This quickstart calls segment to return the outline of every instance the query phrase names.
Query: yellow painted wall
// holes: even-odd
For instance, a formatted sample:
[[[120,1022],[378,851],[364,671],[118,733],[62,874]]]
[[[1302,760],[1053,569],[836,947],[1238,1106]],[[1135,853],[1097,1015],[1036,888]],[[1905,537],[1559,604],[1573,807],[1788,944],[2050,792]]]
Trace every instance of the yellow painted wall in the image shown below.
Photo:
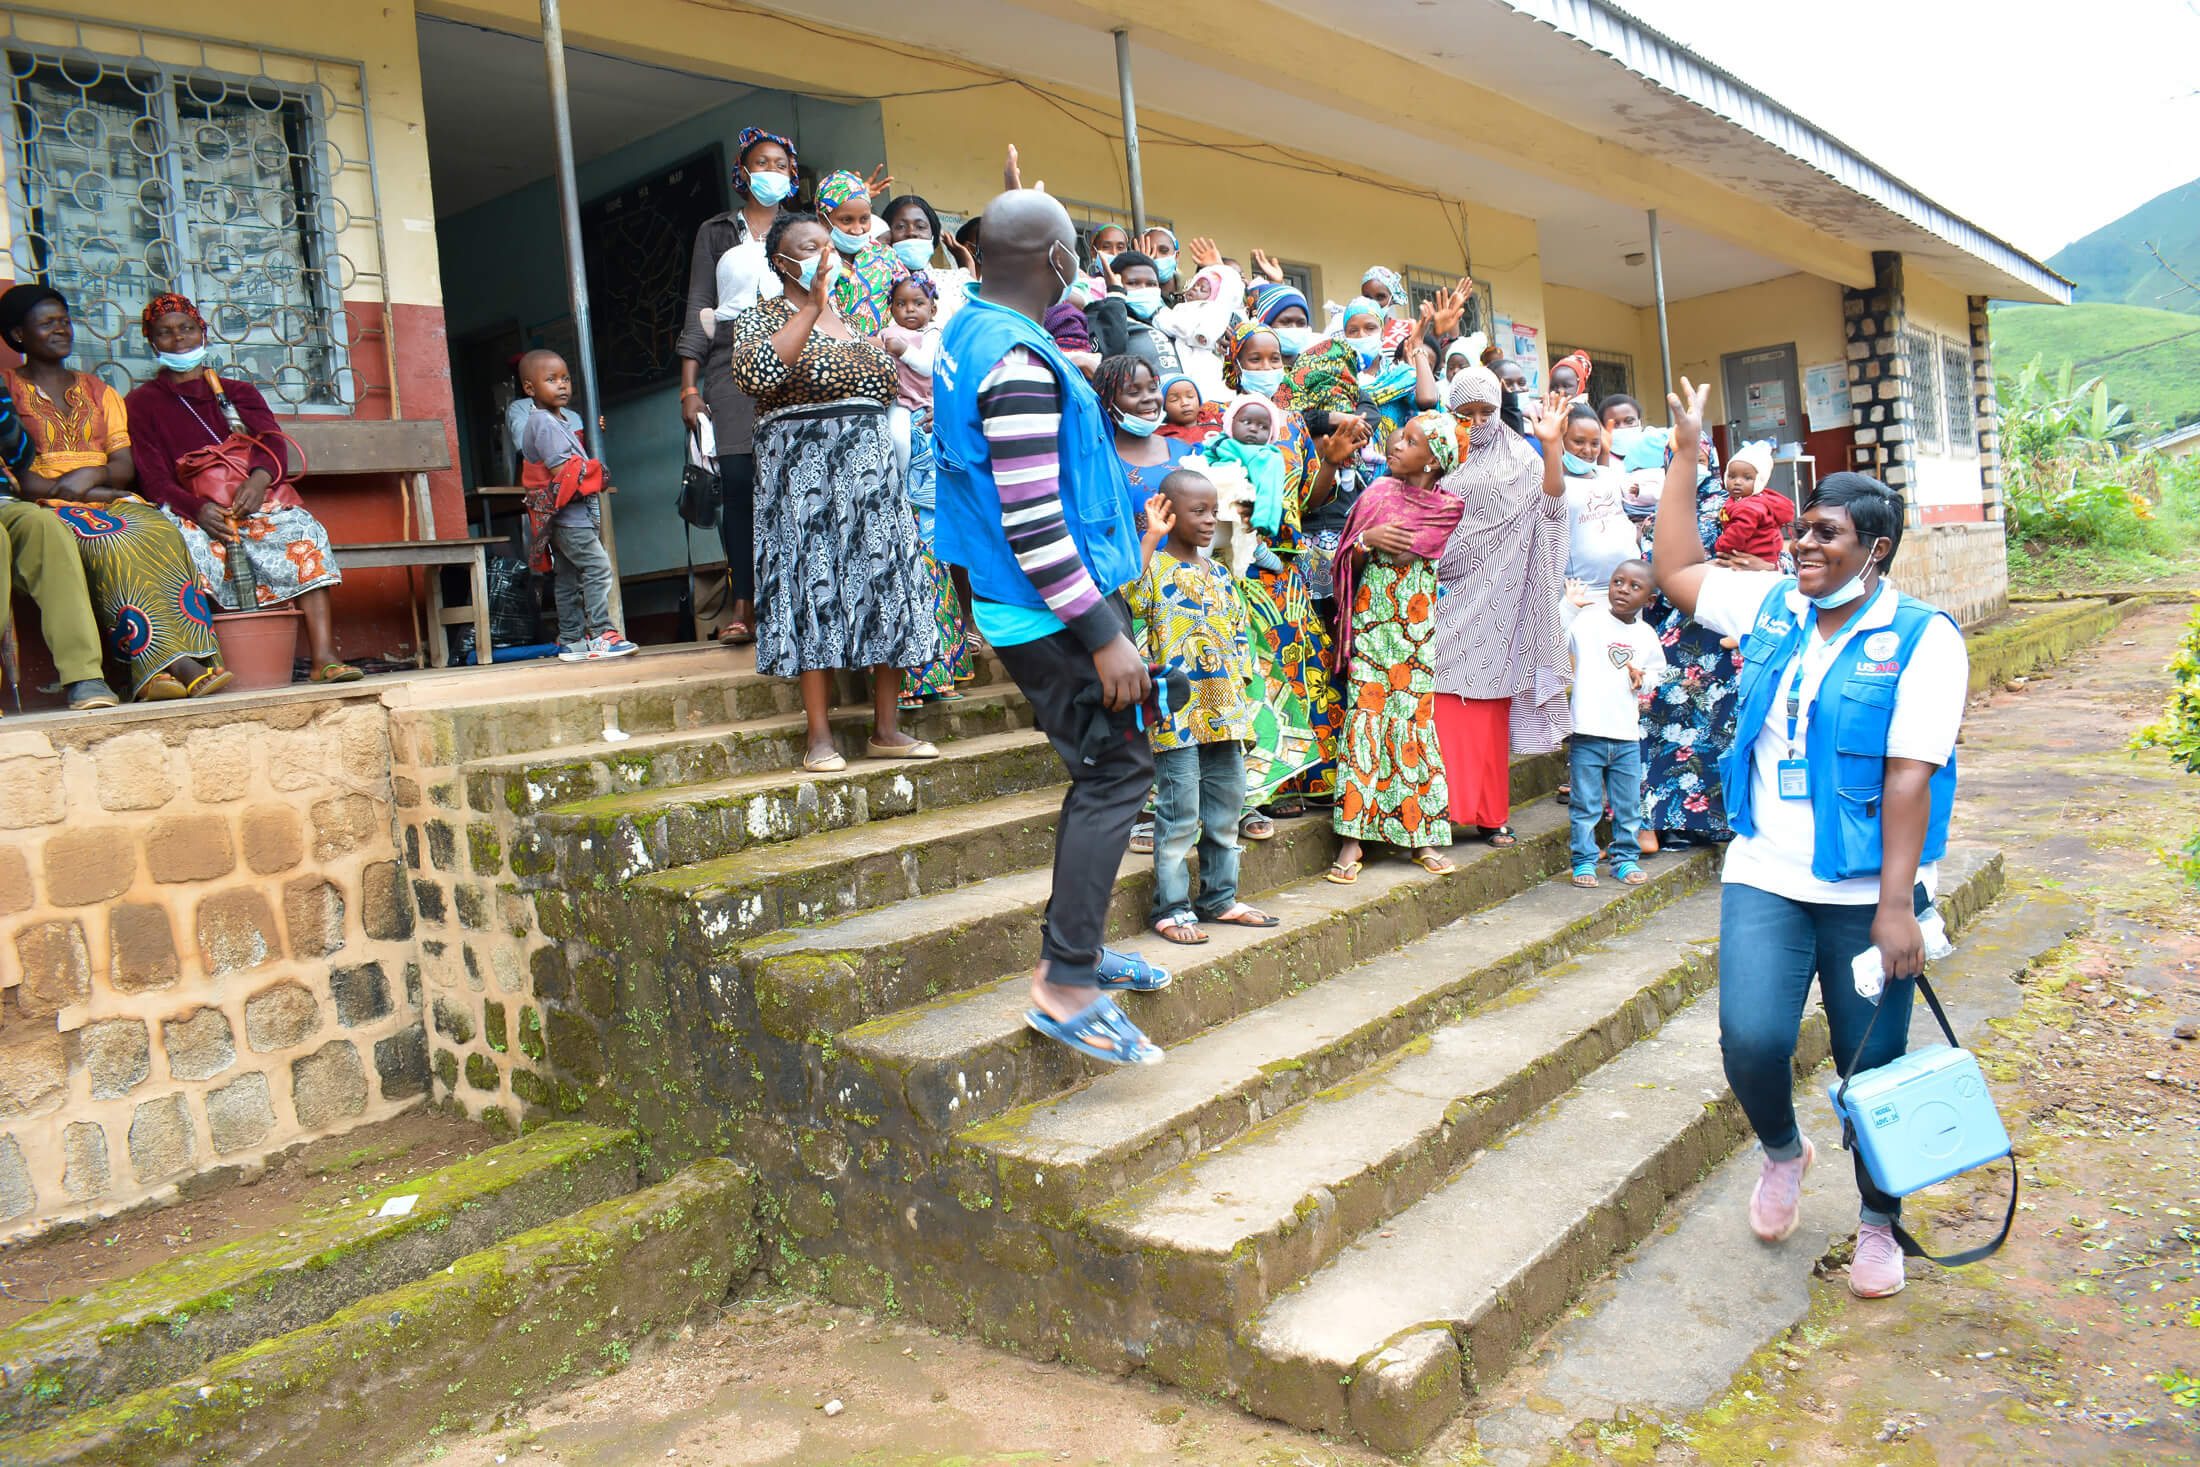
[[[1401,195],[1421,186],[1394,179],[1365,183],[1215,153],[1210,144],[1250,144],[1261,140],[1210,128],[1149,108],[1141,111],[1145,199],[1152,213],[1173,219],[1180,236],[1213,235],[1225,254],[1248,264],[1252,247],[1316,267],[1317,296],[1347,300],[1372,263],[1463,270],[1462,228],[1498,312],[1540,326],[1544,310],[1533,220],[1471,206],[1462,225],[1457,206]],[[1019,144],[1025,179],[1067,197],[1127,210],[1128,198],[1120,139],[1111,132],[1118,100],[1052,88],[1095,110],[1075,114],[1093,125],[1081,126],[1061,107],[1015,85],[997,85],[933,95],[886,98],[881,104],[888,165],[899,190],[917,191],[943,211],[974,212],[999,191],[1006,145]],[[893,43],[823,32],[793,19],[738,11],[717,11],[680,0],[566,0],[564,21],[568,43],[699,73],[839,98],[887,90],[914,92],[981,82],[987,73]],[[525,34],[539,29],[539,10],[530,0],[427,1],[421,11]]]
[[[364,169],[347,169],[337,176],[337,192],[358,222],[343,234],[338,248],[367,277],[345,291],[349,299],[380,299],[381,248],[388,248],[388,292],[393,303],[440,306],[441,289],[436,262],[414,12],[409,0],[370,4],[344,0],[78,0],[68,8],[85,20],[81,42],[75,24],[17,13],[14,22],[16,35],[121,57],[143,55],[181,65],[208,65],[249,76],[260,72],[262,54],[239,47],[202,46],[161,32],[280,48],[361,66],[347,75],[323,69],[319,77],[348,101],[364,83],[384,223],[381,247],[370,225],[375,205]],[[349,158],[364,158],[368,141],[351,114],[336,118],[329,137]],[[266,55],[267,74],[281,81],[307,81],[316,75],[310,64],[278,55]],[[0,215],[0,241],[6,238],[10,223]]]
[[[1700,385],[1708,381],[1712,389],[1708,409],[1711,423],[1727,421],[1731,416],[1724,399],[1721,360],[1725,355],[1793,342],[1797,353],[1798,379],[1810,365],[1847,360],[1841,285],[1809,275],[1798,274],[1668,304],[1668,319],[1674,375]]]

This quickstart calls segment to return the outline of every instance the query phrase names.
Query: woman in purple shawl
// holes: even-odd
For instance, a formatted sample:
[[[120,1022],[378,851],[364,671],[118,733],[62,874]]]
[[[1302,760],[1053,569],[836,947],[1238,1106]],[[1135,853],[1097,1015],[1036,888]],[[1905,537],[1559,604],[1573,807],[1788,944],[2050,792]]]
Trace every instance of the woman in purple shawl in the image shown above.
[[[1387,473],[1362,492],[1346,520],[1332,564],[1341,614],[1334,673],[1346,701],[1338,754],[1338,797],[1333,826],[1344,840],[1326,879],[1345,886],[1358,881],[1364,840],[1403,847],[1428,872],[1442,876],[1457,868],[1439,849],[1452,843],[1445,776],[1433,719],[1434,676],[1432,644],[1440,588],[1435,563],[1463,512],[1462,503],[1435,487],[1436,478],[1459,463],[1459,427],[1447,412],[1427,412],[1409,419],[1386,443]]]
[[[1440,480],[1439,488],[1463,502],[1463,513],[1437,565],[1441,586],[1435,643],[1435,719],[1455,825],[1475,825],[1492,846],[1516,843],[1509,825],[1509,754],[1554,750],[1571,730],[1564,642],[1558,615],[1568,538],[1558,436],[1571,401],[1552,393],[1537,434],[1543,439],[1543,455],[1497,417],[1502,390],[1496,375],[1479,366],[1459,375],[1450,391],[1451,408],[1468,426],[1469,445],[1463,461]]]

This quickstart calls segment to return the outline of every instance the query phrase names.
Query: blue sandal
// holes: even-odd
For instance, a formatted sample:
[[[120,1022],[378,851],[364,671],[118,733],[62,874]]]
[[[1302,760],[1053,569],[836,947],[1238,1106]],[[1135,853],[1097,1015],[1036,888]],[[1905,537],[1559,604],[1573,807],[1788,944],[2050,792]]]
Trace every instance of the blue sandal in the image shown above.
[[[1095,970],[1099,988],[1110,991],[1157,992],[1168,988],[1173,980],[1170,970],[1155,965],[1139,955],[1120,952],[1103,947]]]
[[[1113,1065],[1158,1064],[1165,1056],[1117,1008],[1112,999],[1103,994],[1073,1018],[1058,1021],[1037,1008],[1026,1011],[1026,1024],[1038,1032],[1090,1058]],[[1104,1047],[1094,1041],[1107,1039],[1112,1047]]]
[[[1638,886],[1645,884],[1649,880],[1637,862],[1630,860],[1622,860],[1613,866],[1613,876],[1624,884]]]

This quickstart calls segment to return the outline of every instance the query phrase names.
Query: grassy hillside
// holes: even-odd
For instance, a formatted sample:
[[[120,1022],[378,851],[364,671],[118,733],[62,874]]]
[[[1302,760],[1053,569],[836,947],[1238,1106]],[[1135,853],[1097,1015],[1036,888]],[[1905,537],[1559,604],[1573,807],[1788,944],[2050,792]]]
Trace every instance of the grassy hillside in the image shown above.
[[[2076,379],[2105,376],[2114,399],[2131,404],[2133,418],[2158,430],[2200,419],[2200,317],[2184,313],[2093,301],[2068,306],[2002,306],[1992,312],[1992,329],[1997,371],[2012,375],[2036,354],[2050,373],[2066,359],[2072,362]]]
[[[2187,289],[2158,263],[2148,249],[2150,242],[2186,281],[2200,282],[2200,179],[2163,194],[2049,257],[2048,265],[2077,284],[2076,301],[2111,303],[2200,314],[2200,291]]]

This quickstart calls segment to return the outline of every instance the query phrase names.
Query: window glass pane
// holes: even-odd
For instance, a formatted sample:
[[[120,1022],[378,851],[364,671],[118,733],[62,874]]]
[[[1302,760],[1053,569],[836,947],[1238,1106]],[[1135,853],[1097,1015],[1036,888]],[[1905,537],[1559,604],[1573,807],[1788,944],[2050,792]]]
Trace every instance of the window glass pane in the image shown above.
[[[9,168],[9,203],[16,229],[10,271],[18,280],[43,280],[69,299],[77,326],[79,361],[121,387],[151,374],[153,359],[136,324],[136,309],[164,288],[173,262],[161,228],[169,197],[160,162],[166,131],[150,113],[143,89],[158,80],[77,65],[66,71],[52,63],[17,54],[8,59],[17,77],[11,144],[23,166]]]
[[[1976,444],[1976,410],[1971,397],[1971,363],[1968,345],[1944,339],[1941,344],[1948,441],[1952,452],[1966,455],[1974,452]]]
[[[1942,406],[1939,390],[1937,345],[1934,336],[1922,331],[1906,330],[1902,333],[1902,346],[1909,379],[1915,446],[1919,451],[1938,454],[1943,451]]]

